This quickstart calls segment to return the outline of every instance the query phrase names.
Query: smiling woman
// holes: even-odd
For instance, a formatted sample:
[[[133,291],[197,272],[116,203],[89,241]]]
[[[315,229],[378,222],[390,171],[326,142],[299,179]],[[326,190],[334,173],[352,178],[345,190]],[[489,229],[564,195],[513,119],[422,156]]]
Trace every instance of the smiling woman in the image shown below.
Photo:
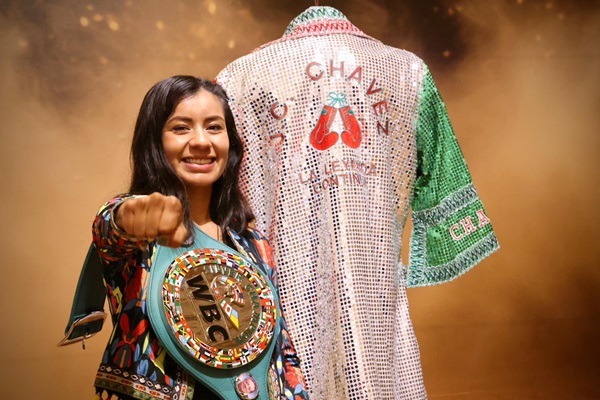
[[[269,244],[262,234],[248,225],[254,217],[238,187],[238,177],[243,151],[224,90],[210,81],[189,76],[175,76],[157,83],[145,96],[136,123],[131,152],[133,171],[129,193],[110,200],[100,210],[93,225],[94,243],[103,261],[103,273],[113,317],[114,328],[100,365],[95,384],[98,397],[180,399],[242,398],[246,399],[305,398],[304,379],[281,312],[276,286],[276,273]],[[241,376],[255,383],[255,391],[240,393],[238,381]]]
[[[181,101],[165,124],[162,139],[165,155],[169,164],[185,185],[188,196],[193,203],[205,205],[195,208],[196,213],[192,218],[198,225],[213,237],[218,239],[222,237],[221,230],[210,217],[208,210],[213,185],[223,174],[227,166],[229,149],[229,141],[223,105],[215,95],[205,90],[201,90],[195,94]]]
[[[229,147],[229,143],[223,107],[216,96],[203,90],[191,97],[181,101],[165,125],[163,132],[163,144],[168,162],[183,181],[188,191],[188,195],[192,195],[197,192],[199,188],[201,193],[205,192],[207,188],[211,188],[213,183],[217,181],[224,171],[227,163]]]
[[[223,89],[209,81],[187,76],[174,76],[158,83],[145,95],[134,130],[131,152],[132,164],[131,194],[149,195],[156,192],[177,197],[183,208],[183,224],[193,236],[195,223],[201,225],[211,222],[219,226],[221,232],[231,229],[236,232],[243,232],[247,227],[247,222],[255,218],[240,191],[238,173],[243,155],[243,144],[237,133],[234,120],[227,102],[227,97]],[[214,180],[202,190],[198,190],[186,179],[203,180],[209,173],[193,173],[198,168],[192,158],[213,158],[220,167],[214,169]],[[208,136],[219,136],[219,140],[208,140]],[[230,245],[234,244],[225,235],[224,240]]]

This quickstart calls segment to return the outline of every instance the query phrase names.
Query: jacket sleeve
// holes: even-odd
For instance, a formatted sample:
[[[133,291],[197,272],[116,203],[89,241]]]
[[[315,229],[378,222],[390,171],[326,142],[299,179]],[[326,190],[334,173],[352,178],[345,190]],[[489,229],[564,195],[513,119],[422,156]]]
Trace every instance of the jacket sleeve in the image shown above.
[[[450,122],[446,109],[429,70],[426,68],[420,94],[417,125],[417,178],[411,204],[413,210],[412,217],[413,221],[407,282],[408,287],[432,285],[449,281],[463,274],[500,247],[489,219],[473,183],[471,176]]]
[[[145,263],[152,251],[152,243],[148,245],[145,255],[140,249],[141,243],[123,236],[116,231],[110,221],[112,215],[118,206],[130,196],[124,195],[111,199],[102,206],[96,216],[92,225],[93,242],[103,262],[103,277],[107,292],[107,297],[113,320],[114,325],[117,321],[117,317],[130,296],[127,295],[129,282],[135,281],[134,277],[138,274],[143,274]],[[135,290],[138,286],[132,285],[129,290]]]
[[[134,256],[134,253],[139,250],[141,242],[125,237],[115,230],[111,220],[116,209],[121,203],[132,196],[128,195],[123,195],[114,198],[105,203],[100,209],[95,218],[92,227],[93,242],[102,259],[105,264],[111,263],[117,265],[124,263],[128,259]]]

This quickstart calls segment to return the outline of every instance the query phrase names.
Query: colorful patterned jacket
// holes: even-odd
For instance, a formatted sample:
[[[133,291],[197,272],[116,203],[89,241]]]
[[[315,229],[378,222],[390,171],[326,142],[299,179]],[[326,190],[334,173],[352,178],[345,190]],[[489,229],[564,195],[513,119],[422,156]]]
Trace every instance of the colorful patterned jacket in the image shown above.
[[[174,362],[161,345],[151,327],[146,306],[146,294],[151,266],[151,258],[156,245],[152,241],[144,252],[138,248],[141,243],[122,238],[110,225],[110,214],[127,196],[113,198],[102,206],[93,224],[93,241],[100,254],[104,264],[104,276],[113,325],[113,330],[102,358],[95,382],[96,392],[100,396],[104,393],[129,396],[140,399],[189,400],[211,395],[205,388],[195,381],[179,366]],[[281,398],[296,400],[307,398],[298,357],[290,339],[284,319],[272,359],[270,389],[281,392]],[[251,259],[277,287],[277,278],[271,248],[265,237],[258,230],[248,229],[250,239],[230,233],[231,240],[236,243],[237,251]]]

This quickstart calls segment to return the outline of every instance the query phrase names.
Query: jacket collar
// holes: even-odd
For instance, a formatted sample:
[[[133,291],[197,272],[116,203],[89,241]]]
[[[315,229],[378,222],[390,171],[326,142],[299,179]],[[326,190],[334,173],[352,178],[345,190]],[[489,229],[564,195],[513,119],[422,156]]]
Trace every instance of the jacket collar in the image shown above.
[[[352,33],[362,35],[365,34],[357,28],[349,21],[345,15],[335,8],[326,6],[311,6],[295,18],[288,26],[283,37],[313,35],[318,35],[336,33]]]
[[[335,8],[327,6],[311,6],[291,21],[281,38],[262,45],[257,50],[264,48],[274,43],[309,36],[321,36],[333,34],[350,34],[376,40],[366,34],[351,23],[345,15]]]

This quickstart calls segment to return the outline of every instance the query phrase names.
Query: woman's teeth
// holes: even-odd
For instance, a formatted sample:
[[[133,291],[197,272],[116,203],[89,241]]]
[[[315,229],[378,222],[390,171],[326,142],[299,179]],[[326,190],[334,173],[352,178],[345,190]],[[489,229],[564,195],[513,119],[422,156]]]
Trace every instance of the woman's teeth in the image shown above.
[[[211,159],[185,159],[184,161],[188,163],[202,165],[210,164],[213,160]]]

